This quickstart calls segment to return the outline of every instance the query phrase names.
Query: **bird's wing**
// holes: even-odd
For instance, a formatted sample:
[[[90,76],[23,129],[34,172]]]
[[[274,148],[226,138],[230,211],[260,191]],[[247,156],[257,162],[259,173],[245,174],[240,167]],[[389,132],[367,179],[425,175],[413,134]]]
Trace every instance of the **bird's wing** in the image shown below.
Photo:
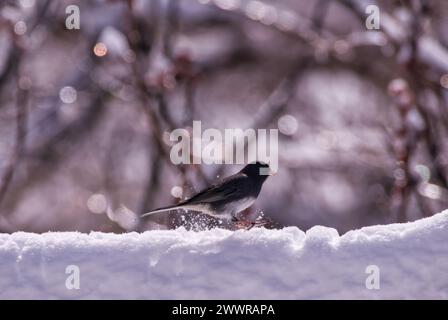
[[[198,193],[191,198],[177,205],[193,204],[202,203],[210,203],[226,199],[238,198],[241,189],[241,184],[245,182],[247,178],[247,176],[243,174],[237,174],[227,178],[220,183],[212,186]]]
[[[180,209],[189,209],[193,210],[200,211],[206,214],[210,214],[208,212],[202,211],[199,207],[193,206],[199,204],[206,204],[227,199],[229,200],[241,197],[240,196],[241,191],[241,184],[244,184],[247,180],[247,175],[238,173],[225,179],[220,183],[212,186],[198,193],[191,198],[182,202],[178,203],[177,205],[160,208],[154,210],[146,213],[141,216],[142,217],[154,214],[163,212],[167,212],[171,210]],[[188,206],[192,205],[192,207]]]

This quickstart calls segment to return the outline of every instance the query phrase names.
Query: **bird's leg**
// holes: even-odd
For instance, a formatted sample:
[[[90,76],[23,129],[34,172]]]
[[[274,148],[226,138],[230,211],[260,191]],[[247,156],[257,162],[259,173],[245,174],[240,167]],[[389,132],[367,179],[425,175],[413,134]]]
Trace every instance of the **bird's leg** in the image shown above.
[[[247,230],[252,227],[252,222],[236,218],[237,217],[233,217],[232,219],[233,225],[235,229],[236,230],[243,229]]]
[[[249,226],[245,229],[248,230],[249,230],[253,228],[254,226],[255,228],[256,223],[254,222],[249,222]]]
[[[256,219],[254,223],[254,226],[259,227],[264,226],[268,224],[272,223],[272,220],[268,218],[258,218],[260,219]]]
[[[253,228],[254,227],[261,227],[271,222],[269,219],[262,219],[264,220],[259,219],[253,222],[251,221],[237,219],[236,217],[232,218],[232,222],[234,223],[234,227],[238,230],[238,229],[242,229],[249,230]]]

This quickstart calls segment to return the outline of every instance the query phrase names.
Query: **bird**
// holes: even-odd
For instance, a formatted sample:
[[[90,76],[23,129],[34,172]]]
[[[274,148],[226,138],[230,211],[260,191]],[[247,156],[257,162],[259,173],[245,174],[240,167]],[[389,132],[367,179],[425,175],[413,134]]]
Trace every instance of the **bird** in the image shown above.
[[[200,212],[221,220],[230,221],[248,229],[256,225],[263,225],[257,223],[244,221],[238,214],[252,205],[257,198],[266,179],[273,173],[268,164],[258,161],[248,164],[240,171],[205,189],[194,195],[190,198],[173,206],[162,207],[143,214],[141,217],[144,217],[159,213],[181,209],[189,211]]]

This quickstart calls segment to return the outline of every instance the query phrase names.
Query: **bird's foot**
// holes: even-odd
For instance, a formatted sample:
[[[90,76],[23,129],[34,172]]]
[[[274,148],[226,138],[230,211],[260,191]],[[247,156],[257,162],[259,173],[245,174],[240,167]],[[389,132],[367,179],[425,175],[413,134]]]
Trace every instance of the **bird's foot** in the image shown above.
[[[255,227],[261,227],[272,222],[270,219],[258,219],[254,221],[240,220],[235,219],[233,224],[236,230],[244,229],[245,230],[249,230]]]
[[[238,220],[233,223],[234,230],[250,230],[254,225],[254,223],[249,221],[242,220]]]

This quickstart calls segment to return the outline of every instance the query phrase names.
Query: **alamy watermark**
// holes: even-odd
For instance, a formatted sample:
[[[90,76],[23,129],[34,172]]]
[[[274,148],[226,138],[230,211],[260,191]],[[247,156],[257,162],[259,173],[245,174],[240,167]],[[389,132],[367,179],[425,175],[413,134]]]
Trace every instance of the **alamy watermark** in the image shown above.
[[[365,281],[365,285],[368,290],[379,290],[380,288],[380,268],[376,265],[370,265],[366,267],[365,272],[368,275]]]
[[[80,288],[80,268],[76,265],[68,265],[66,268],[65,273],[69,276],[66,278],[65,285],[68,290],[79,290]]]
[[[257,161],[261,161],[269,164],[271,172],[277,172],[278,168],[278,129],[244,129],[225,129],[222,131],[212,128],[206,129],[202,132],[202,125],[201,121],[193,121],[192,133],[185,129],[176,129],[171,132],[169,138],[171,142],[176,142],[172,147],[170,154],[170,158],[173,164],[243,164]],[[260,174],[270,175],[269,169],[263,168],[268,170],[261,171]]]
[[[365,13],[368,15],[365,21],[365,25],[368,30],[379,30],[380,28],[380,10],[378,6],[374,5],[368,5],[365,10]]]
[[[79,30],[80,28],[80,10],[78,6],[76,5],[68,5],[66,8],[65,13],[69,16],[67,16],[65,21],[65,25],[68,30],[72,30],[74,29]]]

